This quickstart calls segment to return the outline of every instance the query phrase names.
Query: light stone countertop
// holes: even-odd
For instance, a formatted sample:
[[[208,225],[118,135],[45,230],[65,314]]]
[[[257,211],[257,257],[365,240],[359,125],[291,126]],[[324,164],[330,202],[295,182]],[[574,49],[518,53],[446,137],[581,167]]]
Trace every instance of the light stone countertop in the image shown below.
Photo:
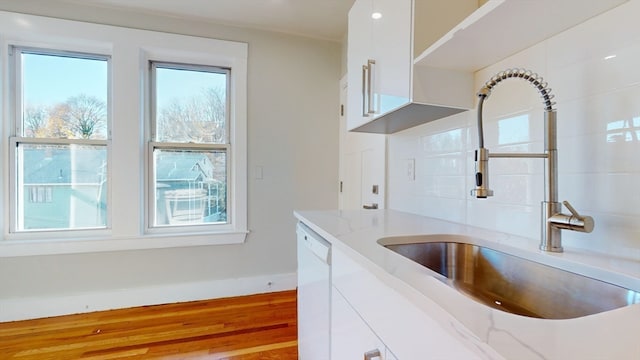
[[[537,319],[510,314],[484,306],[459,293],[436,279],[431,271],[379,245],[377,241],[382,238],[433,234],[452,234],[472,237],[471,242],[524,258],[635,290],[640,292],[640,262],[613,258],[589,252],[566,249],[562,254],[549,254],[538,250],[538,241],[422,216],[390,210],[362,210],[336,211],[295,211],[294,216],[337,247],[359,255],[361,264],[419,307],[446,331],[476,353],[479,359],[588,359],[640,359],[640,343],[637,339],[640,332],[640,303],[606,312],[574,319],[560,320]]]

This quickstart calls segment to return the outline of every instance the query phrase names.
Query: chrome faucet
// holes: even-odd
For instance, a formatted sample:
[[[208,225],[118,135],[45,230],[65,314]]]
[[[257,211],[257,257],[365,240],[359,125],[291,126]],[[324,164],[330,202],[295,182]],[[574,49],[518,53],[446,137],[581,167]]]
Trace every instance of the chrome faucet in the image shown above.
[[[558,183],[556,111],[554,107],[555,103],[546,82],[536,74],[524,69],[509,69],[493,76],[478,92],[479,101],[477,118],[478,134],[478,149],[475,153],[476,169],[475,178],[476,188],[471,191],[471,195],[480,198],[486,198],[493,195],[493,191],[489,187],[489,158],[541,158],[546,160],[545,175],[545,199],[541,205],[542,216],[540,249],[549,252],[562,252],[561,233],[562,229],[589,233],[593,230],[594,222],[592,217],[580,215],[567,201],[562,202],[572,215],[561,214],[562,204],[558,202]],[[518,78],[528,81],[538,90],[544,102],[545,138],[544,143],[545,149],[544,153],[490,153],[484,146],[483,122],[482,120],[483,104],[490,94],[493,87],[502,81],[509,78]]]

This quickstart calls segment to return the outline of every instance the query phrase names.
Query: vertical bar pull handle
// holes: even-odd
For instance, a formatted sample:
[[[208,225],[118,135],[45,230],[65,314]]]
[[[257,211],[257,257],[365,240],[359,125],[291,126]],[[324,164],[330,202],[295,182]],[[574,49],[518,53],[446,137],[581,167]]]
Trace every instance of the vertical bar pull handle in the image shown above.
[[[381,354],[379,350],[377,349],[373,349],[375,350],[368,351],[364,353],[364,360],[371,360],[375,358],[381,358]]]
[[[367,98],[368,102],[367,107],[367,113],[370,114],[375,114],[375,110],[373,102],[373,88],[372,84],[373,70],[374,70],[373,65],[375,65],[375,60],[371,59],[370,58],[367,62],[367,67],[368,71],[367,76],[367,81],[368,85],[367,90]]]
[[[363,65],[362,68],[362,116],[365,117],[369,116],[369,115],[367,111],[367,73],[368,69],[367,65]]]

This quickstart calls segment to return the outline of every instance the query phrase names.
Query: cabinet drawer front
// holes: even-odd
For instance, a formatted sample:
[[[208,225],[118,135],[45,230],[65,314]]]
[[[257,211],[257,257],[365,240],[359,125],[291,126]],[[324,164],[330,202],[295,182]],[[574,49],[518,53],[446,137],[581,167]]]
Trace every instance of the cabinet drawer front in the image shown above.
[[[382,360],[393,359],[386,356],[386,346],[376,335],[346,300],[338,290],[334,287],[332,291],[331,316],[331,332],[332,336],[331,349],[331,359],[363,359],[367,353],[371,355],[372,360]],[[376,351],[381,355],[379,357],[372,357]]]

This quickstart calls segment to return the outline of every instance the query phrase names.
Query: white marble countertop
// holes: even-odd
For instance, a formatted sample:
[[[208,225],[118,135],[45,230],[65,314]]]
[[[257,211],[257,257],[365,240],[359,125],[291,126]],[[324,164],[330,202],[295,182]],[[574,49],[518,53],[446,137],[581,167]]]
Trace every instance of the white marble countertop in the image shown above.
[[[295,216],[335,246],[351,249],[366,259],[372,272],[379,272],[386,275],[382,277],[398,290],[411,289],[404,292],[427,313],[444,327],[455,327],[447,330],[454,336],[458,335],[462,341],[467,341],[469,348],[477,350],[478,358],[496,359],[492,349],[507,359],[640,359],[640,342],[636,341],[640,330],[640,304],[633,305],[606,312],[574,319],[560,320],[550,320],[531,318],[510,314],[481,305],[436,280],[431,271],[377,244],[378,239],[390,237],[435,234],[451,234],[472,237],[471,242],[538,262],[635,290],[640,292],[640,262],[613,258],[598,254],[566,249],[562,254],[552,254],[539,251],[537,241],[464,225],[391,210],[365,210],[337,211],[296,211]],[[475,336],[465,339],[464,331],[455,328],[458,322]],[[425,299],[416,299],[416,291]],[[631,291],[629,296],[638,296]],[[432,303],[438,306],[425,306]]]

